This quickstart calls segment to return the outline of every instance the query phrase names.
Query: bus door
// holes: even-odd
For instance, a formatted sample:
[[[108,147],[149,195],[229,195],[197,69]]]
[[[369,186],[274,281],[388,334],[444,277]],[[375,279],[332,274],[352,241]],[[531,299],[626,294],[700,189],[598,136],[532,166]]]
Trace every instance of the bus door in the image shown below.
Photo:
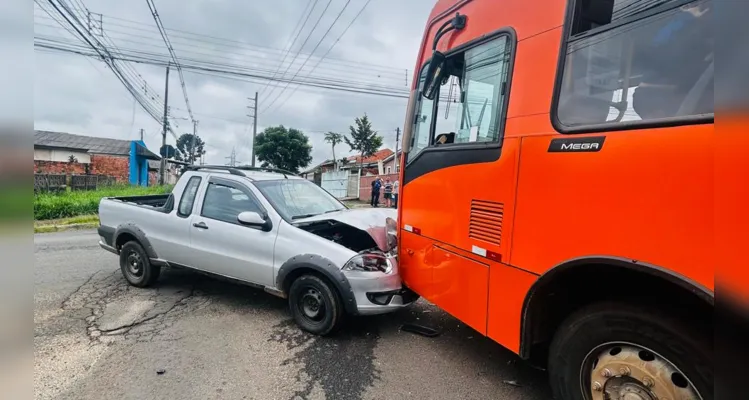
[[[404,282],[428,300],[485,334],[489,283],[491,266],[501,261],[509,248],[501,236],[514,196],[518,142],[503,139],[513,51],[516,42],[514,30],[502,30],[447,52],[439,68],[429,67],[429,61],[423,66],[420,76],[420,89],[428,85],[427,75],[441,69],[438,88],[432,99],[423,96],[417,91],[410,143],[403,144],[408,148],[402,186],[401,237],[401,262]]]

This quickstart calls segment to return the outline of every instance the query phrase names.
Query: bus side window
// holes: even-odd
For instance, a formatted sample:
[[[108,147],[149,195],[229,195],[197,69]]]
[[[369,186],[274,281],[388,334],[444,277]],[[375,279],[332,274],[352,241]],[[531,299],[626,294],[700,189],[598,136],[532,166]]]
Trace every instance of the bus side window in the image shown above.
[[[714,39],[712,15],[713,0],[695,0],[681,7],[675,6],[673,0],[655,0],[634,2],[627,0],[578,0],[567,45],[563,76],[557,104],[556,115],[559,122],[569,128],[627,121],[649,121],[707,115],[713,114],[713,57]]]

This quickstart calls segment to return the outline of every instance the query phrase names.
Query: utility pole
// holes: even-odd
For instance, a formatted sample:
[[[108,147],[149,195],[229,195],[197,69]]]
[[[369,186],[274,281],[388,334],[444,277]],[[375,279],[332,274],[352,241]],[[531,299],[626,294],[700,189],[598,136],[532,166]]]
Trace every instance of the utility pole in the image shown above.
[[[399,170],[398,165],[399,167],[399,154],[398,156],[400,137],[400,127],[396,128],[396,133],[395,154],[395,160],[394,158],[395,164],[395,172],[397,173]]]
[[[140,130],[140,141],[142,142],[144,139],[144,130],[142,127]]]
[[[165,148],[166,144],[166,139],[168,128],[168,100],[169,78],[170,67],[168,63],[166,70],[165,94],[164,103],[163,129],[162,136],[162,148]],[[159,181],[160,185],[164,185],[165,183],[166,157],[162,156],[160,166],[160,176]]]
[[[193,135],[191,140],[190,151],[191,152],[190,157],[190,164],[195,164],[195,145],[197,133],[197,126],[198,122],[197,120],[193,120]]]
[[[255,141],[257,130],[257,119],[258,111],[257,113],[258,99],[258,92],[255,92],[254,101],[251,97],[247,99],[253,101],[253,105],[247,107],[253,110],[253,114],[251,115],[248,114],[247,116],[253,118],[253,131],[251,153],[251,166],[255,168]]]

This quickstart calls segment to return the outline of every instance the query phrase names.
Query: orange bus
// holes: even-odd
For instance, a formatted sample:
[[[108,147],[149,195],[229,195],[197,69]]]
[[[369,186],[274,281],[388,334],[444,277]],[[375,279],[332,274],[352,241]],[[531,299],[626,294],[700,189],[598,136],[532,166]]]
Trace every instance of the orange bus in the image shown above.
[[[528,360],[548,368],[552,389],[557,399],[713,399],[713,316],[714,300],[713,217],[713,0],[439,0],[429,17],[417,61],[404,131],[398,228],[400,269],[405,285],[466,324]]]

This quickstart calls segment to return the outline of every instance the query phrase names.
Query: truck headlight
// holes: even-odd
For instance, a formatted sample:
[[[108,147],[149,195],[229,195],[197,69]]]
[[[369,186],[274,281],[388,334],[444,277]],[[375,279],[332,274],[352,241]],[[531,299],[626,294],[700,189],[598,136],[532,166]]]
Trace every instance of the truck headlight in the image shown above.
[[[372,253],[363,253],[357,255],[352,258],[344,265],[343,270],[348,271],[380,272],[388,274],[392,272],[392,264],[384,254]]]
[[[390,251],[397,247],[397,230],[398,228],[396,220],[389,217],[386,220],[386,228],[387,246],[387,250]]]

